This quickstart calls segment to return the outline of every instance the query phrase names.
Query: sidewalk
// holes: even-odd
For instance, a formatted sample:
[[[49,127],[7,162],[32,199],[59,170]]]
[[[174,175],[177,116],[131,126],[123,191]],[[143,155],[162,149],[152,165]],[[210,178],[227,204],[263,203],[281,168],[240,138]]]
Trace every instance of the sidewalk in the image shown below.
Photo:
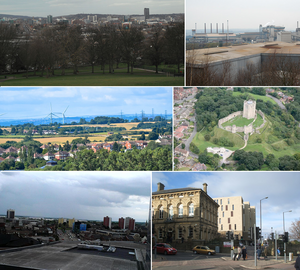
[[[236,263],[240,266],[247,269],[270,269],[270,266],[272,266],[280,264],[289,265],[293,265],[295,262],[295,260],[289,261],[287,259],[287,263],[285,263],[283,257],[278,257],[278,259],[277,261],[275,256],[268,256],[268,258],[266,259],[262,258],[258,260],[257,261],[257,266],[255,267],[254,263],[255,265],[254,259],[248,259],[244,261],[244,260],[241,259]],[[226,258],[222,257],[222,259],[225,261],[232,261],[230,258],[226,257]]]

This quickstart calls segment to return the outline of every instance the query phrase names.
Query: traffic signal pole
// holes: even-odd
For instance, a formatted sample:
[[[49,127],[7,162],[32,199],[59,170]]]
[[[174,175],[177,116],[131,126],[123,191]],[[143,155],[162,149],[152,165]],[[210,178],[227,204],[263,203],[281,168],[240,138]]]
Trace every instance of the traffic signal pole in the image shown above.
[[[257,267],[257,255],[256,244],[256,224],[254,224],[254,228],[255,228],[253,231],[254,231],[254,241],[255,245],[254,246],[254,253],[255,263],[255,267]]]

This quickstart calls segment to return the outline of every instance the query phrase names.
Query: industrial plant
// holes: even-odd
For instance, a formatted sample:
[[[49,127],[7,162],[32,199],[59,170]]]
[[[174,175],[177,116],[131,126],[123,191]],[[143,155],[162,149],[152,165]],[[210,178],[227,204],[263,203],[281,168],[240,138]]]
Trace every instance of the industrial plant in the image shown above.
[[[186,84],[198,86],[213,85],[249,85],[277,85],[294,86],[300,84],[300,79],[299,75],[300,67],[300,47],[298,43],[300,40],[300,33],[299,22],[297,22],[297,27],[294,32],[286,31],[284,26],[268,25],[263,26],[260,24],[257,32],[234,33],[229,31],[229,23],[227,20],[227,31],[224,30],[224,22],[220,30],[217,23],[214,31],[212,22],[209,29],[204,23],[204,33],[197,33],[196,27],[192,31],[192,35],[187,41],[187,50],[186,57],[187,69]]]

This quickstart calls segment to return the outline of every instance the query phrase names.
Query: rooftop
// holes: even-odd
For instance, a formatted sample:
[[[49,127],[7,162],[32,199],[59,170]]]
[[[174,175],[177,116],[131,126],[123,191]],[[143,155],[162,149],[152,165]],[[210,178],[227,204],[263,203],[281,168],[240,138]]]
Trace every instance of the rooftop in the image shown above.
[[[186,191],[199,190],[203,190],[200,188],[186,187],[188,188],[184,188],[174,189],[164,190],[153,192],[151,193],[154,195],[162,194],[167,193],[172,193]]]
[[[300,44],[296,43],[276,42],[270,43],[261,43],[241,45],[236,46],[222,47],[211,48],[199,49],[193,51],[191,50],[187,51],[187,62],[189,62],[189,57],[194,57],[194,64],[200,64],[203,62],[215,62],[234,59],[237,58],[255,55],[257,54],[266,53],[270,54],[274,53],[287,54],[300,54]]]

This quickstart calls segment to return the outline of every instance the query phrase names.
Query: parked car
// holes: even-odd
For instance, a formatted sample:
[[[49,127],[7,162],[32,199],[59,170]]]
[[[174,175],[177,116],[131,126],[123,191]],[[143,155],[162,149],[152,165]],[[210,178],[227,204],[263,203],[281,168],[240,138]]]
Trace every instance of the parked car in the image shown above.
[[[174,256],[177,252],[177,250],[170,245],[166,243],[157,243],[159,244],[155,244],[157,245],[152,248],[155,249],[156,249],[157,253],[162,253],[166,255],[169,254],[174,254]]]
[[[200,254],[211,255],[215,255],[215,250],[213,250],[206,246],[196,246],[192,249],[193,253],[198,254],[196,253]]]

